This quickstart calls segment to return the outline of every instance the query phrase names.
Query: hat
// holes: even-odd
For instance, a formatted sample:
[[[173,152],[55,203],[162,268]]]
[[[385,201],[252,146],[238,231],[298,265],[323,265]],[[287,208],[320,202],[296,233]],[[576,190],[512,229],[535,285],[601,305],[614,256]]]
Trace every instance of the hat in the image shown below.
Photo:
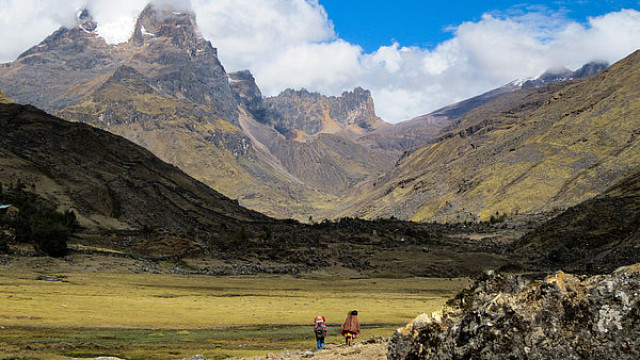
[[[323,316],[317,316],[314,320],[315,323],[324,323],[326,320],[327,319]]]

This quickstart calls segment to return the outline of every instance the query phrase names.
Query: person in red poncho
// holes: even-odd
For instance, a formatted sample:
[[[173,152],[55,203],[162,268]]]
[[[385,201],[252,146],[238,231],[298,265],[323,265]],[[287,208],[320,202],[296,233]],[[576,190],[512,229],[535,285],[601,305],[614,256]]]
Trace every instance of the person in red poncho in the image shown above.
[[[342,329],[341,333],[345,338],[346,344],[350,346],[354,344],[354,339],[359,335],[360,331],[360,325],[357,316],[358,314],[357,309],[349,312],[347,317],[345,321],[342,325]]]

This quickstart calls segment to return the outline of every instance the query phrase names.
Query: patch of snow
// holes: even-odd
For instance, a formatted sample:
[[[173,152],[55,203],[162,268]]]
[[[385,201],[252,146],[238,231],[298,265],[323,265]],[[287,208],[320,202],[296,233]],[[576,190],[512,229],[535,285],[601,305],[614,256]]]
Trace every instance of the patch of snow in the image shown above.
[[[520,87],[526,83],[527,81],[534,80],[533,78],[521,78],[523,79],[518,79],[508,83],[507,85],[519,86]]]
[[[151,36],[155,36],[155,34],[148,32],[146,30],[144,26],[141,26],[141,31],[143,35]]]

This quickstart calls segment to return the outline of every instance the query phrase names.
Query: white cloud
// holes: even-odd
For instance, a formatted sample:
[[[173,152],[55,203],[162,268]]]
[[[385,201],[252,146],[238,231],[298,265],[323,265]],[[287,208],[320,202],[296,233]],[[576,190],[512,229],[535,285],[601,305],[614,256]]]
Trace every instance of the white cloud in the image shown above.
[[[552,12],[547,9],[518,7],[512,12],[486,14],[477,22],[465,22],[451,29],[452,38],[431,49],[405,47],[398,43],[381,46],[376,52],[364,53],[361,47],[338,38],[329,15],[316,0],[154,0],[179,4],[184,8],[192,7],[203,35],[218,48],[221,60],[228,72],[247,68],[252,71],[265,95],[274,95],[286,88],[305,88],[333,96],[358,85],[372,90],[378,114],[386,120],[394,122],[411,118],[502,85],[514,79],[536,76],[551,67],[567,66],[575,68],[591,60],[617,61],[640,47],[640,11],[624,10],[589,19],[587,24],[573,22],[562,12]],[[98,32],[113,44],[129,39],[136,16],[149,0],[0,0],[0,61],[11,61],[21,52],[36,44],[62,24],[71,24],[78,8],[87,3],[99,24]]]
[[[137,17],[147,4],[149,0],[111,0],[107,1],[99,0],[89,0],[86,6],[89,10],[98,24],[98,32],[108,43],[117,43],[126,42],[131,36]]]

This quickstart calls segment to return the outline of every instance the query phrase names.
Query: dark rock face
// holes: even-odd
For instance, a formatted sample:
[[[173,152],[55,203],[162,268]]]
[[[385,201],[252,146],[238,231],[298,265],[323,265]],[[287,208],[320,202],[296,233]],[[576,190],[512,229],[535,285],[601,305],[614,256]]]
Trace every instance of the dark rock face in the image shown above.
[[[411,359],[640,359],[640,296],[640,264],[627,268],[623,268],[608,276],[598,276],[586,279],[560,272],[541,281],[534,281],[488,274],[472,287],[458,295],[440,315],[429,316],[424,314],[396,332],[389,344],[388,360]]]
[[[262,94],[251,72],[246,70],[228,74],[229,78],[230,86],[234,93],[237,101],[245,106],[246,108],[258,122],[268,124],[272,122],[268,114],[268,110],[263,100]]]
[[[97,28],[97,22],[93,19],[92,15],[87,11],[89,10],[84,9],[79,13],[78,18],[78,27],[88,32],[92,32],[96,30]]]
[[[590,77],[595,75],[599,73],[608,68],[610,64],[607,62],[589,62],[573,73],[573,78],[578,79]]]

